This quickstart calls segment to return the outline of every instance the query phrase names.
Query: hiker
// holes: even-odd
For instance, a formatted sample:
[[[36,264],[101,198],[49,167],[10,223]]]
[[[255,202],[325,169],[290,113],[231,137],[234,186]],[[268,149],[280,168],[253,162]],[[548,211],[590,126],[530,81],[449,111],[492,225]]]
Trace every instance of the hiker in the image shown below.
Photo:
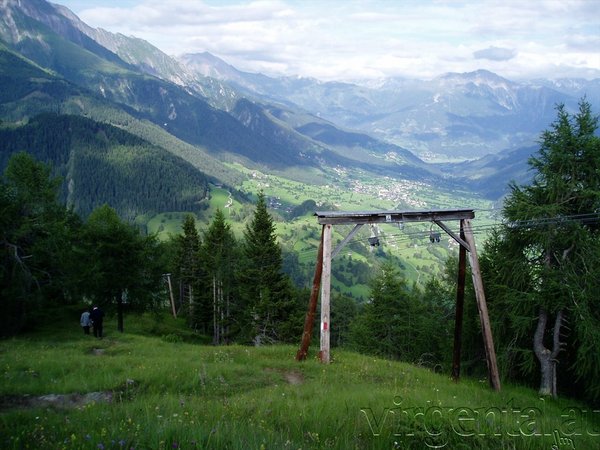
[[[91,323],[90,314],[89,310],[85,310],[81,315],[80,322],[81,327],[83,328],[84,334],[89,335],[90,333],[90,327]]]
[[[103,321],[104,313],[98,306],[94,306],[94,307],[90,315],[91,320],[93,328],[93,333],[95,337],[102,338],[103,336]]]

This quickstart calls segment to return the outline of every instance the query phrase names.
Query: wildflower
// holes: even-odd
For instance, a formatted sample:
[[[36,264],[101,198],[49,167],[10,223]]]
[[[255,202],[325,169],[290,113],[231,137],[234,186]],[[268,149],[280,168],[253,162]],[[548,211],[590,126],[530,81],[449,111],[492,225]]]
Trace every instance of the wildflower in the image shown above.
[[[105,448],[103,444],[104,443],[99,443],[97,446],[98,449],[100,450],[104,450]]]

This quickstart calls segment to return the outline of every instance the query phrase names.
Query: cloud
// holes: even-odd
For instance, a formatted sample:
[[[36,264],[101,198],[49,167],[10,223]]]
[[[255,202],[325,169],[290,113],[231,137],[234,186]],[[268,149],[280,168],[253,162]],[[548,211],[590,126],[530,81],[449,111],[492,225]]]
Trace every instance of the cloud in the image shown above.
[[[580,34],[571,34],[566,38],[565,42],[568,46],[570,50],[582,51],[597,52],[600,47],[600,36],[588,36]]]
[[[145,39],[170,55],[208,51],[241,70],[276,75],[299,75],[327,79],[351,79],[399,76],[419,78],[430,78],[446,72],[465,72],[481,69],[522,78],[539,74],[540,68],[552,68],[556,64],[576,70],[590,69],[591,73],[600,73],[600,60],[597,49],[600,39],[595,2],[584,0],[537,0],[533,2],[518,2],[514,0],[488,0],[481,2],[422,0],[405,0],[401,2],[384,2],[377,0],[323,0],[307,2],[291,0],[122,0],[117,4],[111,0],[52,0],[76,7],[75,11],[88,25]]]
[[[485,59],[495,61],[507,61],[514,58],[517,54],[516,50],[512,49],[492,46],[485,49],[479,50],[474,52],[473,55],[475,59]]]

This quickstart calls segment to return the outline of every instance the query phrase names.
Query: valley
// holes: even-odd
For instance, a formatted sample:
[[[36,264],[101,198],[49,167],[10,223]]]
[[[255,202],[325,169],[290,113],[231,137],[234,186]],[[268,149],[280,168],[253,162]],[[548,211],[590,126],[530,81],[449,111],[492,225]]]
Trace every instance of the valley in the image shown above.
[[[312,215],[315,210],[422,210],[473,208],[476,212],[476,233],[480,246],[498,217],[509,181],[528,181],[527,159],[536,149],[533,142],[552,119],[557,102],[572,108],[584,91],[592,101],[600,97],[598,80],[559,81],[511,81],[485,70],[447,74],[428,80],[389,79],[366,82],[327,82],[299,77],[276,78],[244,72],[207,53],[172,58],[145,41],[92,28],[64,9],[42,1],[5,2],[0,8],[5,19],[0,25],[0,130],[4,135],[2,163],[15,151],[27,151],[54,167],[55,174],[63,178],[63,197],[84,219],[94,207],[108,203],[130,221],[165,240],[180,232],[185,214],[194,214],[202,230],[220,208],[237,236],[242,236],[258,192],[264,192],[276,221],[280,244],[289,257],[287,270],[297,273],[296,280],[305,286],[310,283],[320,233]],[[421,283],[442,272],[445,260],[456,252],[453,242],[429,243],[431,225],[362,230],[340,256],[339,269],[334,268],[334,289],[364,300],[367,290],[365,279],[349,276],[348,262],[374,267],[390,257],[402,268],[409,282]],[[366,241],[375,232],[381,237],[382,246],[373,249]],[[334,233],[338,242],[350,231],[341,228]],[[47,140],[53,129],[59,138]]]
[[[313,275],[321,229],[312,213],[316,211],[341,210],[351,211],[372,210],[401,210],[406,211],[471,208],[475,210],[474,230],[478,245],[482,245],[489,230],[499,219],[499,211],[494,202],[466,190],[443,190],[424,182],[378,177],[368,173],[343,169],[339,167],[323,170],[326,175],[322,185],[312,185],[291,180],[285,177],[245,168],[237,164],[234,168],[246,177],[239,190],[251,198],[261,191],[266,195],[276,222],[279,241],[284,251],[297,255],[298,268],[303,274],[304,286],[309,287]],[[387,259],[395,260],[408,281],[421,286],[432,277],[441,277],[447,258],[458,254],[457,244],[446,234],[440,242],[430,243],[430,231],[441,231],[435,224],[422,223],[402,226],[384,225],[371,229],[365,226],[333,262],[333,290],[364,302],[368,294],[367,276],[360,282],[346,274],[344,267],[351,261],[359,261],[375,267]],[[245,221],[252,212],[248,207],[236,200],[230,201],[229,191],[213,184],[210,188],[210,206],[198,216],[201,229],[210,221],[217,207],[222,210],[237,236],[241,239]],[[161,213],[147,221],[148,231],[166,239],[180,232],[185,213]],[[346,237],[351,230],[351,226],[334,227],[334,247]],[[294,208],[306,202],[315,206],[298,216],[293,215]],[[369,247],[368,239],[375,231],[380,238],[381,247]],[[451,228],[457,224],[448,223]]]

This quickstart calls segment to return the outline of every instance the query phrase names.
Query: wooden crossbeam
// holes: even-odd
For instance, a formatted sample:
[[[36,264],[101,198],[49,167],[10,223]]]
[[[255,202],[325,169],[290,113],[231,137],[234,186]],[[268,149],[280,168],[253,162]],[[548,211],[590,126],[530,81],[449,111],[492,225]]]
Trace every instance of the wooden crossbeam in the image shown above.
[[[464,239],[463,234],[459,237],[449,228],[442,222],[439,220],[434,220],[434,222],[448,234],[459,244],[465,249],[470,252],[470,248],[469,245]],[[462,225],[462,220],[461,223]]]
[[[337,211],[315,212],[319,224],[362,224],[416,222],[427,222],[439,220],[457,220],[470,219],[474,218],[474,212],[471,208],[461,210],[443,210],[421,211],[361,211],[345,212]]]

